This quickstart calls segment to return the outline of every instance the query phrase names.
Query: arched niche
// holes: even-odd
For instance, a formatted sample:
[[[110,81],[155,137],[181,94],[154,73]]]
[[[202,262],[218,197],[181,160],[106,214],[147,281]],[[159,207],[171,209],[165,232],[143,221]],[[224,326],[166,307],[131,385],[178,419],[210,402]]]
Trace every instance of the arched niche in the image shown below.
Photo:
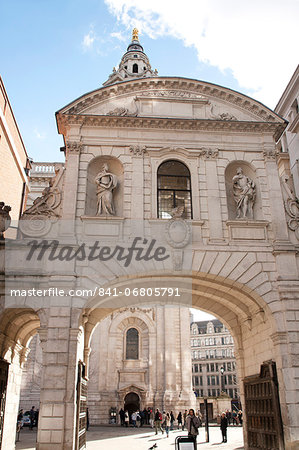
[[[112,173],[117,176],[118,182],[116,187],[113,192],[113,199],[115,210],[115,216],[121,217],[123,213],[123,195],[124,173],[123,166],[121,162],[116,158],[108,155],[104,155],[95,158],[89,163],[87,171],[86,201],[85,210],[85,214],[88,216],[96,216],[97,210],[97,187],[95,182],[95,178],[98,173],[101,172],[104,164],[108,164],[108,171]]]
[[[225,180],[227,201],[228,215],[229,220],[235,220],[237,216],[237,207],[236,202],[234,198],[233,191],[233,178],[237,173],[237,169],[240,168],[243,170],[243,174],[253,180],[256,186],[256,196],[253,208],[253,218],[249,218],[249,220],[262,220],[263,218],[261,196],[259,185],[259,182],[257,178],[255,169],[252,165],[245,161],[236,160],[228,164],[225,171]]]

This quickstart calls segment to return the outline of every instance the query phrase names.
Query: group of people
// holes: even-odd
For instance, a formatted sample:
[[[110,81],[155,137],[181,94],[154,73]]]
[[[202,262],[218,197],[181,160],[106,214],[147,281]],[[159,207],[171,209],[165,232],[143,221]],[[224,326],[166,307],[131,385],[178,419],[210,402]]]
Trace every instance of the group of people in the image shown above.
[[[37,427],[38,423],[38,421],[39,411],[35,409],[35,406],[32,406],[32,407],[29,412],[30,413],[25,413],[28,418],[29,416],[30,422],[29,427],[32,431],[34,426]],[[20,409],[17,418],[17,431],[20,431],[24,424],[24,410],[22,409]]]
[[[169,432],[174,429],[175,420],[177,420],[177,429],[185,430],[188,432],[188,436],[192,437],[195,444],[197,439],[198,431],[202,424],[202,415],[199,410],[195,413],[194,409],[185,410],[184,413],[179,412],[176,419],[172,411],[168,412],[158,410],[154,411],[150,408],[146,408],[142,411],[133,412],[130,416],[128,411],[122,409],[119,411],[121,426],[129,427],[130,422],[133,427],[141,427],[145,424],[155,428],[155,434],[158,434],[159,431],[169,437]],[[232,412],[227,410],[220,415],[220,427],[222,435],[222,442],[227,442],[227,429],[229,425],[242,425],[243,421],[243,415],[241,410]]]
[[[130,423],[134,427],[141,427],[144,425],[150,425],[150,416],[152,411],[149,407],[148,409],[144,408],[144,410],[140,411],[135,411],[130,415],[128,411],[121,408],[119,412],[121,426],[125,426],[128,427]]]

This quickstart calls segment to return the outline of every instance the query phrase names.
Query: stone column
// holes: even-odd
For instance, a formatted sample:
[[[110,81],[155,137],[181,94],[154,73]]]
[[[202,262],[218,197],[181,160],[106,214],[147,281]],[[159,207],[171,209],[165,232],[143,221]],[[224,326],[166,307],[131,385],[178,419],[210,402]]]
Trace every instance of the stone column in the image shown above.
[[[208,205],[209,229],[210,241],[214,242],[218,242],[223,240],[223,231],[221,209],[221,204],[219,187],[218,183],[217,164],[218,150],[206,149],[208,150],[202,150],[201,154],[205,157],[206,173],[207,199]]]
[[[79,358],[78,349],[78,344],[81,333],[78,327],[78,319],[80,314],[80,310],[63,307],[52,307],[47,310],[47,325],[37,330],[39,334],[43,353],[43,371],[41,385],[39,423],[38,427],[37,446],[37,450],[72,450],[74,446],[75,427],[76,397],[77,367]]]
[[[192,407],[195,409],[196,405],[196,398],[193,391],[192,384],[192,362],[191,357],[190,334],[190,315],[188,307],[178,307],[178,316],[180,331],[180,347],[179,351],[181,356],[180,367],[181,390],[180,397],[180,403],[184,402],[183,403],[184,409]]]
[[[1,447],[2,450],[11,450],[15,448],[16,430],[16,424],[17,420],[19,403],[20,391],[22,375],[22,368],[20,362],[21,346],[15,344],[11,361],[9,366],[8,375],[6,396],[5,413],[3,428],[2,446]]]
[[[164,351],[165,345],[164,320],[164,307],[160,306],[156,306],[156,331],[157,329],[156,338],[156,352],[155,356],[156,376],[155,383],[153,384],[154,388],[154,407],[159,409],[164,408],[164,401],[165,379],[165,370],[164,363],[165,355]]]

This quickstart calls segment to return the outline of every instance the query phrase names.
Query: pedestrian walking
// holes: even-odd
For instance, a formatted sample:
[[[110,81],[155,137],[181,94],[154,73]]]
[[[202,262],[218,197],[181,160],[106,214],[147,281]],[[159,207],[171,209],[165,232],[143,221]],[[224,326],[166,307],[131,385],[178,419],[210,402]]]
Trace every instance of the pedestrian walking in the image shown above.
[[[221,420],[220,427],[222,434],[222,441],[223,443],[227,442],[227,432],[228,422],[225,411],[223,412],[221,416]]]
[[[238,419],[239,422],[242,427],[243,421],[243,417],[242,412],[243,411],[239,410],[237,415]]]
[[[33,427],[35,423],[35,406],[32,406],[32,407],[29,413],[30,421],[30,430],[33,430]]]
[[[131,419],[133,427],[136,428],[137,413],[134,411],[131,416]]]
[[[163,430],[161,426],[162,420],[162,415],[159,410],[160,409],[157,409],[155,415],[154,421],[155,425],[155,434],[158,434],[158,430],[160,430],[162,433],[163,435]]]
[[[127,410],[125,412],[125,426],[128,427],[129,423],[129,414]]]
[[[186,426],[186,420],[188,413],[186,409],[185,412],[183,414],[182,430],[183,432]]]
[[[190,408],[189,413],[186,418],[186,427],[188,432],[188,436],[192,437],[194,441],[194,448],[196,448],[196,442],[198,433],[199,423],[199,419],[196,417],[193,409],[191,409]]]
[[[152,409],[151,409],[148,411],[149,423],[152,429],[153,427],[154,429],[154,413]]]
[[[121,426],[125,426],[125,413],[123,409],[121,408],[119,412]]]
[[[165,428],[166,424],[166,413],[167,412],[163,411],[162,416],[162,421],[161,425],[162,429],[162,433],[164,433]]]
[[[230,426],[232,415],[230,411],[228,410],[226,410],[226,417],[228,422],[228,426]]]
[[[165,427],[166,435],[167,439],[169,437],[169,433],[171,424],[171,417],[169,413],[170,412],[167,412],[165,418]]]
[[[182,415],[181,411],[180,411],[177,417],[178,427],[178,429],[182,428]]]
[[[23,411],[24,413],[23,409],[20,409],[17,417],[17,432],[21,432],[20,431],[23,426]]]
[[[173,412],[172,410],[170,413],[170,430],[173,430],[173,427],[175,419]]]
[[[86,431],[90,430],[89,429],[89,410],[90,409],[86,408]]]
[[[238,424],[237,421],[237,413],[234,411],[233,410],[232,417],[232,421],[233,425],[237,425]]]

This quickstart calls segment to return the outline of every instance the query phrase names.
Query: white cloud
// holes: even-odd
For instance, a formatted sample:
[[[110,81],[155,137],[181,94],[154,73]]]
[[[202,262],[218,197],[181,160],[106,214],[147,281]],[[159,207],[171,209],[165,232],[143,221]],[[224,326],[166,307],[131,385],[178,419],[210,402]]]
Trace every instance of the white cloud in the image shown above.
[[[34,134],[36,138],[40,140],[44,140],[46,137],[46,133],[42,133],[37,130],[37,128],[34,129]]]
[[[298,64],[296,57],[299,4],[298,0],[253,0],[249,1],[233,0],[186,0],[182,2],[176,2],[169,0],[105,0],[111,12],[128,28],[136,26],[144,33],[153,38],[157,38],[161,36],[171,36],[182,40],[186,46],[194,46],[197,51],[199,61],[218,67],[222,71],[230,69],[242,88],[253,92],[251,95],[271,107],[275,106],[286,85]]]
[[[90,50],[93,46],[94,43],[96,39],[96,36],[92,27],[89,32],[85,35],[82,42],[82,46],[85,51],[88,50]]]
[[[110,35],[112,38],[115,38],[119,40],[120,41],[125,42],[127,39],[126,35],[125,37],[121,32],[114,32],[110,33]]]

